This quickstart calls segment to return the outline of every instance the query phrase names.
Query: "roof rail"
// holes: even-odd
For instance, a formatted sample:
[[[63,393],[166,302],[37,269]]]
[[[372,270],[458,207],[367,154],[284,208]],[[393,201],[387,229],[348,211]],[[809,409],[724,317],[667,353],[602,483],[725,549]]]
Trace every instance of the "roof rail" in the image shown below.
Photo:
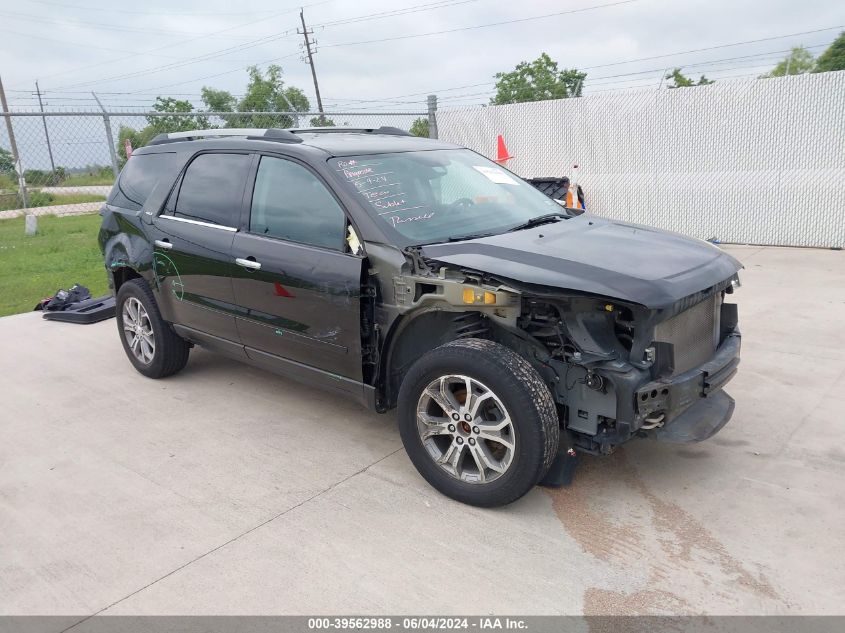
[[[275,128],[223,128],[217,129],[196,130],[158,134],[147,145],[155,145],[173,142],[219,137],[245,137],[250,139],[275,141],[289,143],[301,143],[303,140],[288,130]]]
[[[388,126],[382,126],[377,128],[330,127],[298,128],[288,130],[294,134],[305,133],[358,133],[377,134],[403,136],[412,136],[409,132],[396,127]]]

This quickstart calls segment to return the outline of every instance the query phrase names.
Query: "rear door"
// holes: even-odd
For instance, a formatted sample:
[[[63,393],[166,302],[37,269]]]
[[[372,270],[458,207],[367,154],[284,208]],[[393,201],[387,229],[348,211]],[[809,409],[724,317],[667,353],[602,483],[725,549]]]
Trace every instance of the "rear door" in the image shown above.
[[[262,154],[255,171],[248,216],[240,232],[235,234],[232,249],[236,264],[233,276],[234,295],[240,311],[236,322],[240,338],[250,357],[284,373],[309,373],[309,379],[348,391],[355,391],[361,378],[360,297],[362,257],[349,253],[346,242],[347,220],[345,212],[324,181],[305,165],[290,159]]]
[[[174,323],[229,341],[237,341],[238,337],[233,312],[235,306],[231,277],[234,268],[231,247],[243,209],[245,188],[252,156],[248,153],[200,153],[192,159],[170,196],[161,215],[153,220],[158,233],[155,240],[154,268],[164,309]]]

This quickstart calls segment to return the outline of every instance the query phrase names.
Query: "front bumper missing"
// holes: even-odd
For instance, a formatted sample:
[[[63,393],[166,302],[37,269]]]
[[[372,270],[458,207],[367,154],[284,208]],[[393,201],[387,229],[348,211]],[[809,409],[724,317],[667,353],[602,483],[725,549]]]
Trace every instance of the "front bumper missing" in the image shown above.
[[[663,415],[663,425],[655,430],[655,437],[660,440],[674,443],[696,442],[708,439],[721,429],[730,419],[734,409],[734,400],[720,389],[736,374],[740,358],[740,337],[737,333],[727,337],[709,362],[686,373],[672,378],[649,383],[635,391],[638,413],[646,418],[653,418],[658,415]]]

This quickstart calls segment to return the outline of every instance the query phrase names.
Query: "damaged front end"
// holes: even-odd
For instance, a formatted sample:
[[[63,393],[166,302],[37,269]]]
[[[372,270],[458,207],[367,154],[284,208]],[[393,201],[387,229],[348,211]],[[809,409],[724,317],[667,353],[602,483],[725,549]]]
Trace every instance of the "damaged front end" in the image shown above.
[[[740,343],[736,305],[725,302],[739,285],[740,262],[715,246],[677,234],[583,214],[541,228],[423,247],[422,253],[436,270],[441,265],[476,276],[482,285],[505,285],[518,296],[519,315],[514,322],[490,317],[493,333],[531,362],[549,386],[558,405],[561,422],[577,448],[592,453],[608,453],[631,437],[649,434],[669,442],[694,442],[712,437],[731,417],[734,402],[722,389],[737,371]]]
[[[494,276],[474,270],[446,265],[409,250],[405,252],[415,273],[394,278],[396,303],[412,311],[424,309],[474,314],[471,331],[455,330],[450,336],[487,336],[517,351],[533,365],[548,386],[557,405],[562,428],[567,430],[573,447],[579,451],[605,455],[633,437],[650,435],[667,442],[695,442],[707,439],[720,430],[731,417],[735,402],[721,388],[733,377],[739,364],[740,338],[736,305],[725,301],[739,285],[738,272],[705,289],[656,307],[576,291],[545,287]]]
[[[736,276],[703,291],[686,297],[665,309],[650,309],[640,305],[584,296],[523,295],[523,310],[518,322],[520,329],[542,343],[549,356],[537,358],[552,387],[553,394],[560,407],[562,421],[580,450],[605,454],[632,437],[652,432],[661,441],[692,442],[708,439],[725,425],[733,412],[733,400],[720,389],[735,375],[739,361],[740,341],[736,305],[724,301],[739,283]]]

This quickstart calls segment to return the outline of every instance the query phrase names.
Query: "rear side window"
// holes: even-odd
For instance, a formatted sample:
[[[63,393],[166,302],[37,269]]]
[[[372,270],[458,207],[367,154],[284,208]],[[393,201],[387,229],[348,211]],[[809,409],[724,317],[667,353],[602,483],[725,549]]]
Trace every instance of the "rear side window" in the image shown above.
[[[176,153],[157,153],[155,154],[135,154],[127,162],[121,173],[116,185],[112,190],[107,201],[110,205],[132,210],[140,210],[144,204],[147,198],[159,182],[164,181],[162,186],[169,187],[175,177],[174,171]]]
[[[339,250],[343,249],[346,227],[346,217],[341,207],[323,183],[307,169],[291,161],[267,156],[263,156],[260,161],[253,194],[249,230],[253,233],[315,246]]]
[[[232,227],[237,225],[244,188],[246,183],[250,156],[245,154],[201,154],[190,163],[183,177],[173,216]]]

